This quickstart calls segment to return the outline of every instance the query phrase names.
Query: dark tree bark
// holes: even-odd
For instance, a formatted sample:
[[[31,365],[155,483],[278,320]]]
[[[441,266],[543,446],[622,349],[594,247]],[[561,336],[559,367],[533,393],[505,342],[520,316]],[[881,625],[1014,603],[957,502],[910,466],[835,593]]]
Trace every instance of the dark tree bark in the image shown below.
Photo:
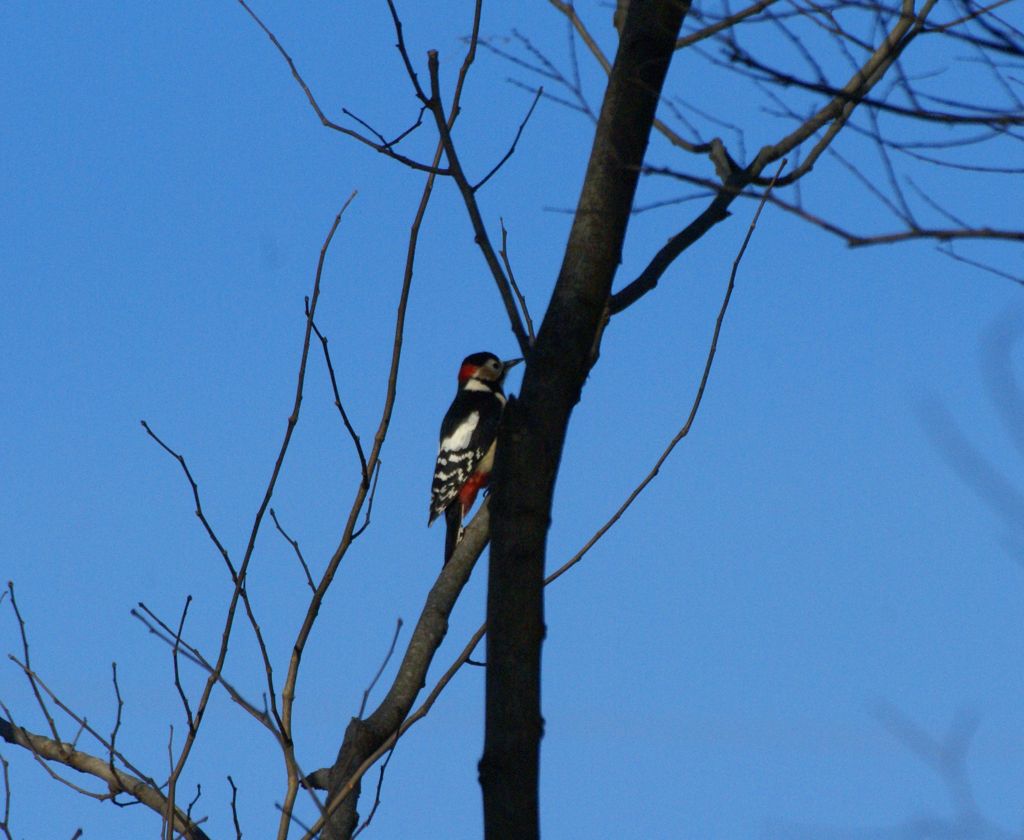
[[[639,176],[661,91],[688,4],[679,0],[632,0],[605,95],[583,187],[556,286],[529,358],[520,396],[509,403],[500,433],[492,503],[492,544],[489,569],[485,747],[480,766],[486,840],[528,840],[539,837],[539,751],[543,725],[540,706],[541,649],[544,632],[542,582],[554,487],[570,415],[591,366],[621,251]]]

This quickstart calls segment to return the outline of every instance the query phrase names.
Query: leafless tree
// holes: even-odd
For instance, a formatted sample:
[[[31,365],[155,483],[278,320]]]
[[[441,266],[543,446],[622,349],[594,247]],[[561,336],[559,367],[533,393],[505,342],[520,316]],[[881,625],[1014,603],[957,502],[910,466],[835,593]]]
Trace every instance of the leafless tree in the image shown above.
[[[431,707],[486,632],[486,737],[480,768],[487,839],[539,836],[540,654],[544,636],[543,587],[580,560],[646,486],[694,421],[732,289],[730,282],[689,417],[642,483],[573,559],[544,577],[552,497],[568,425],[609,323],[654,289],[682,254],[728,216],[736,198],[748,198],[796,216],[858,247],[930,239],[960,260],[953,243],[980,239],[1024,242],[1024,229],[962,218],[954,195],[925,194],[902,167],[942,167],[977,178],[1018,179],[1024,170],[1009,163],[1008,148],[1019,152],[1024,115],[1020,91],[1024,36],[1000,15],[1006,0],[981,6],[971,0],[939,7],[936,0],[844,3],[809,0],[758,0],[736,11],[726,1],[692,9],[686,0],[620,0],[611,23],[602,7],[588,21],[571,2],[549,1],[570,31],[565,59],[545,55],[519,32],[506,39],[480,38],[482,0],[473,6],[465,57],[450,91],[443,89],[437,51],[422,62],[406,48],[399,10],[388,0],[414,119],[388,136],[348,111],[328,116],[285,47],[245,0],[238,4],[269,40],[324,126],[425,179],[409,233],[384,403],[372,442],[365,446],[346,414],[316,315],[325,255],[342,220],[343,207],[326,234],[309,300],[293,408],[243,555],[233,558],[203,512],[200,490],[184,457],[147,425],[144,430],[181,468],[203,527],[222,558],[231,583],[220,647],[209,654],[187,641],[188,602],[174,620],[141,605],[135,615],[170,649],[186,732],[163,779],[138,768],[117,746],[120,713],[111,733],[100,732],[47,687],[29,659],[30,645],[12,584],[7,591],[21,629],[21,652],[16,657],[47,723],[45,732],[29,732],[5,706],[0,737],[29,754],[57,780],[100,800],[141,803],[161,817],[165,839],[208,837],[178,785],[215,692],[224,693],[280,747],[285,772],[276,837],[347,838],[357,832],[362,778]],[[494,489],[429,593],[384,700],[351,720],[333,763],[311,772],[299,762],[294,740],[296,687],[307,643],[342,560],[369,525],[381,456],[394,407],[407,306],[420,229],[438,177],[456,187],[515,340],[528,360],[521,391],[509,404],[499,437]],[[482,45],[516,67],[515,83],[593,120],[593,145],[561,267],[535,335],[504,246],[493,243],[476,196],[509,159],[534,110],[530,106],[504,154],[487,173],[470,175],[453,130],[463,106],[464,84]],[[359,461],[352,502],[336,548],[324,562],[310,563],[270,509],[275,487],[299,419],[309,355],[318,347],[326,361],[338,413]],[[301,564],[311,593],[282,672],[272,659],[246,585],[256,541],[269,513]],[[686,185],[689,192],[658,204],[699,203],[636,276],[615,282],[630,226],[638,223],[637,188],[642,177]],[[416,708],[430,663],[447,630],[448,615],[489,539],[491,544],[487,620]],[[664,88],[670,67],[679,56],[761,91],[765,109],[789,127],[772,135],[754,114],[733,113],[730,102],[702,103],[692,79],[681,79],[682,91]],[[266,675],[263,687],[242,689],[224,677],[230,639],[240,621],[254,633]],[[866,190],[893,225],[862,230],[834,199],[855,188]],[[598,109],[580,78],[578,50],[608,73]],[[949,98],[938,75],[964,73],[983,80],[970,99]],[[426,125],[437,135],[433,156],[422,159],[403,151],[403,141]],[[839,164],[813,206],[803,191],[826,158]],[[198,698],[185,691],[178,673],[184,661],[207,675]],[[857,137],[876,163],[848,159],[835,142],[840,135]],[[616,55],[607,58],[592,30],[613,23],[618,32]],[[669,141],[672,158],[653,161],[647,149],[653,131]],[[81,786],[61,773],[67,767],[100,782],[100,790]],[[299,822],[301,797],[311,800],[312,823]],[[231,806],[236,836],[241,837],[233,783]],[[11,837],[7,808],[0,829]]]

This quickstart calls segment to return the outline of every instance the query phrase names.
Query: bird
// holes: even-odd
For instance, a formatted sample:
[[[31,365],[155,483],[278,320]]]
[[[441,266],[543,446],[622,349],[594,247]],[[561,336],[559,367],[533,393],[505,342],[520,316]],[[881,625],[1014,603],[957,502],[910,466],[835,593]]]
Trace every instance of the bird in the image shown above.
[[[462,534],[462,521],[472,506],[479,490],[487,485],[493,465],[498,425],[506,403],[503,384],[507,371],[523,360],[519,358],[504,361],[491,352],[478,352],[467,356],[459,367],[457,392],[441,424],[438,451],[433,478],[428,522],[428,526],[444,512],[447,527],[445,544],[444,563],[449,561]]]

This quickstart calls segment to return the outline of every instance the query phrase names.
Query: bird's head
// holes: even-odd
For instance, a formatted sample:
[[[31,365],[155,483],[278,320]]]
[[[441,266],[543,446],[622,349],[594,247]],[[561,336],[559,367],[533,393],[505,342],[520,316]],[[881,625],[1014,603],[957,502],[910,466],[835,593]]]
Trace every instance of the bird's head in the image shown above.
[[[460,367],[458,376],[459,386],[462,387],[472,380],[488,383],[494,383],[500,386],[510,368],[524,360],[520,358],[502,361],[491,352],[479,352],[467,356],[463,361]]]

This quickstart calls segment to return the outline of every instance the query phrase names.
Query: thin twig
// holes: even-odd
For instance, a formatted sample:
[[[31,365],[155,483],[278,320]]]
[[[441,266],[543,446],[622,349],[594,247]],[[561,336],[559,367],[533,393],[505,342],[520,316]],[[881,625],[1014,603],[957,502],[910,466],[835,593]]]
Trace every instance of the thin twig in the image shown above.
[[[196,794],[186,807],[186,815],[191,821],[192,817],[192,811],[194,807],[198,802],[202,795],[201,784],[197,783],[196,788]]]
[[[352,425],[342,403],[332,361],[328,347],[328,339],[320,331],[314,322],[311,322],[313,331],[320,341],[328,371],[334,397],[335,405],[339,412],[344,425],[352,440],[360,462],[363,481],[364,485],[368,485],[369,479],[366,457],[359,437]],[[309,315],[309,297],[305,298],[307,318]]]
[[[282,536],[292,547],[298,559],[306,578],[307,584],[311,592],[315,592],[315,585],[306,562],[299,546],[298,542],[290,537],[280,524],[275,511],[272,507],[269,512],[272,520],[278,531]]]
[[[91,726],[85,718],[77,713],[61,700],[40,676],[37,672],[32,671],[15,656],[9,655],[7,657],[26,673],[50,699],[52,703],[71,719],[79,727],[79,733],[86,732],[100,744],[108,755],[108,761],[111,754],[123,763],[128,770],[142,778],[147,784],[157,787],[155,780],[143,773],[129,761],[123,753],[119,751],[96,730]],[[61,748],[73,749],[71,745],[63,743],[54,738],[54,743],[60,744]],[[5,711],[11,720],[10,714]]]
[[[395,740],[387,754],[379,769],[379,774],[375,792],[374,801],[370,811],[365,820],[356,830],[352,835],[353,840],[367,828],[368,828],[378,809],[381,803],[381,793],[386,771],[392,757],[397,746],[397,739]]]
[[[109,740],[108,760],[111,773],[115,771],[114,760],[116,749],[116,739],[120,729],[122,720],[122,714],[124,703],[120,692],[117,674],[117,665],[115,661],[112,664],[112,680],[117,704],[116,709],[115,722]]]
[[[42,696],[31,668],[29,645],[27,637],[26,625],[17,604],[13,581],[8,581],[7,590],[16,619],[18,623],[22,646],[24,661],[23,669],[28,679],[37,703],[47,721],[48,727],[54,740],[59,742],[60,738],[54,719],[50,713]]]
[[[151,438],[166,452],[178,462],[190,486],[195,506],[195,513],[211,541],[219,552],[227,566],[233,582],[237,580],[238,574],[226,548],[217,535],[208,519],[202,506],[198,485],[191,472],[184,456],[170,447],[161,437],[157,435],[145,420],[139,421],[147,434]]]
[[[432,49],[428,54],[428,68],[430,79],[430,98],[424,102],[432,112],[444,149],[452,177],[460,192],[474,232],[474,237],[494,280],[506,310],[513,333],[524,356],[528,356],[529,340],[520,318],[509,282],[504,273],[483,221],[473,187],[463,169],[459,158],[441,99],[438,52]]]
[[[376,142],[353,130],[335,123],[326,116],[304,79],[298,71],[294,61],[273,33],[255,13],[244,0],[237,1],[266,35],[288,65],[293,77],[297,82],[322,125],[347,136],[413,169],[433,174],[448,175],[446,170],[428,166],[398,153],[393,150],[393,146],[419,124],[419,120],[412,128],[405,131],[394,141],[385,141],[377,131],[370,129],[382,142]],[[350,112],[344,111],[348,115],[368,128],[363,121],[356,118]]]
[[[2,769],[2,777],[4,788],[4,805],[2,817],[0,820],[0,829],[7,840],[14,840],[10,825],[10,816],[11,794],[9,771],[9,764],[2,754],[0,757],[0,769]]]
[[[503,156],[487,174],[479,181],[471,187],[472,192],[476,192],[484,186],[500,169],[511,157],[515,153],[518,143],[527,124],[530,119],[537,104],[543,94],[543,87],[539,87],[533,100],[525,116],[521,122],[517,130],[511,145]]]
[[[190,732],[194,731],[195,724],[190,703],[181,683],[179,667],[179,652],[181,645],[181,638],[189,607],[193,596],[187,595],[178,626],[175,634],[172,649],[174,684],[181,700],[186,714],[186,718]]]
[[[132,609],[129,614],[142,623],[150,633],[169,646],[174,646],[175,632],[143,602],[138,602],[138,610]],[[260,710],[255,704],[243,697],[239,691],[221,674],[217,680],[228,694],[230,698],[265,727],[278,739],[279,735],[274,723],[266,709]],[[214,667],[199,650],[182,638],[180,642],[181,648],[178,654],[201,668],[208,674],[212,673]]]
[[[231,775],[227,775],[227,780],[231,788],[231,795],[230,806],[233,824],[235,830],[236,840],[242,840],[242,831],[240,825],[237,808],[237,799],[238,789]]]
[[[937,250],[947,256],[955,260],[1009,280],[1019,285],[1024,286],[1024,277],[1014,275],[991,266],[971,259],[955,253],[952,247],[948,245],[945,247],[938,247]]]
[[[375,498],[377,486],[382,466],[382,461],[379,457],[376,462],[369,493],[367,497],[364,521],[359,527],[352,532],[352,541],[358,538],[370,525],[373,505]]]
[[[499,253],[513,291],[517,299],[526,323],[530,345],[532,346],[535,340],[535,334],[533,322],[528,309],[526,301],[516,281],[508,253],[507,244],[507,231],[505,227],[503,217],[500,221],[502,240],[501,249]]]
[[[390,659],[394,652],[396,645],[403,623],[402,619],[398,618],[396,622],[396,627],[387,652],[376,673],[370,683],[364,691],[357,717],[362,718],[364,714],[368,700],[370,694],[380,678]]]
[[[783,159],[768,187],[761,198],[733,264],[728,284],[716,322],[701,379],[687,419],[659,457],[648,474],[634,489],[618,509],[594,534],[574,556],[545,579],[545,585],[551,583],[579,562],[582,558],[622,516],[635,500],[658,474],[660,469],[679,442],[689,433],[701,403],[717,350],[717,345],[725,315],[731,298],[739,265],[755,229],[758,219],[774,185],[788,160]]]

